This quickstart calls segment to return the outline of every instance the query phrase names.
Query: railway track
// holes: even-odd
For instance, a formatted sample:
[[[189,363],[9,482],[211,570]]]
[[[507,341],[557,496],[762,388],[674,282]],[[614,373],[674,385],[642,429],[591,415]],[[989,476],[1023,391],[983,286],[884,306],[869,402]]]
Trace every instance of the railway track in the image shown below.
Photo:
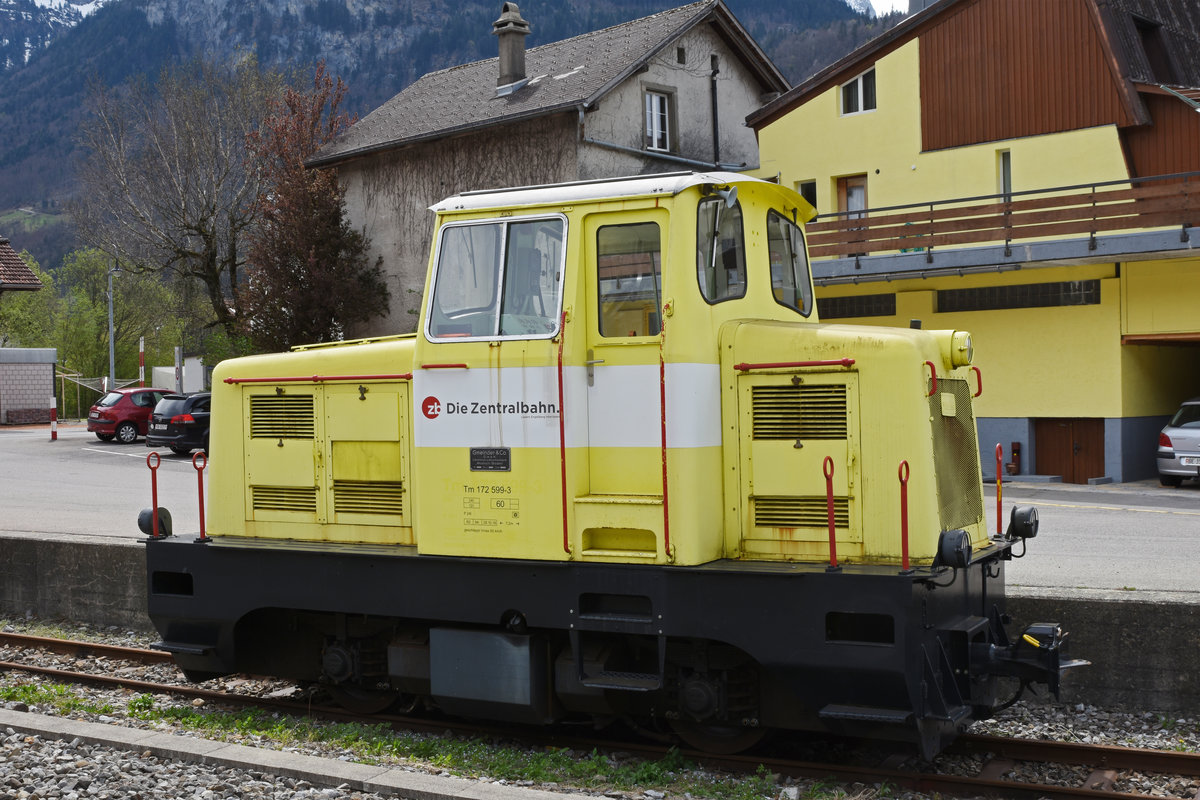
[[[951,774],[947,771],[918,772],[911,769],[798,760],[753,754],[716,757],[696,751],[680,751],[703,767],[752,774],[762,766],[780,776],[868,784],[885,784],[927,794],[1054,798],[1142,798],[1172,796],[1195,797],[1200,776],[1200,754],[1053,741],[964,734],[939,761],[976,764],[972,774]],[[362,715],[312,701],[200,688],[181,683],[162,683],[124,676],[111,667],[102,672],[73,670],[14,661],[0,661],[0,671],[21,671],[68,683],[90,683],[148,693],[172,694],[193,700],[238,707],[257,707],[290,714],[373,724],[385,722],[407,730],[440,732],[450,730],[463,736],[482,735],[518,736],[522,741],[570,747],[584,752],[594,749],[620,750],[649,759],[661,758],[672,748],[664,745],[548,735],[543,731],[460,723],[445,719],[423,719],[418,716]],[[77,660],[103,660],[109,665],[122,662],[144,665],[169,665],[172,657],[160,651],[0,632],[0,649],[43,650]],[[1030,764],[1071,765],[1078,775],[1074,785],[1053,785],[1014,777]],[[1164,786],[1190,782],[1187,794],[1142,794],[1124,790],[1127,775],[1162,775]]]

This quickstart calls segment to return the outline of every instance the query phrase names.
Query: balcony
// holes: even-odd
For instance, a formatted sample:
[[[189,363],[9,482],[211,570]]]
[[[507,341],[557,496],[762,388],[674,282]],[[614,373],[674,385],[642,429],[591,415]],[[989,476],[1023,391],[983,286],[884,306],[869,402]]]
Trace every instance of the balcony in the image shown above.
[[[1194,227],[1200,219],[1200,171],[1132,180],[1058,187],[1048,189],[820,215],[805,226],[815,282],[818,286],[1048,267],[1200,255],[1200,229]]]

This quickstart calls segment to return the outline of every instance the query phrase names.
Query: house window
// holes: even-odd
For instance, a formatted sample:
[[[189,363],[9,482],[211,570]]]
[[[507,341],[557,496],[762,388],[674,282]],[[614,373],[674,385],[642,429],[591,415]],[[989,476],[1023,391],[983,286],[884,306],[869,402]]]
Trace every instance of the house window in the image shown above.
[[[877,294],[819,298],[818,307],[822,319],[892,316],[896,315],[896,293]]]
[[[1135,16],[1133,20],[1145,57],[1156,82],[1170,84],[1176,82],[1176,73],[1173,67],[1168,49],[1159,23]]]
[[[815,209],[817,206],[817,185],[815,180],[797,181],[795,184],[795,190]]]
[[[1012,182],[1012,170],[1011,151],[1007,150],[998,151],[998,183],[999,193],[1002,195],[1005,202],[1010,201],[1013,189]]]
[[[937,313],[943,313],[1021,308],[1095,305],[1101,302],[1100,280],[1090,280],[984,287],[967,289],[939,290],[936,294]]]
[[[867,207],[867,178],[866,174],[842,177],[837,179],[838,204],[837,209],[842,215],[843,219],[852,220],[864,218]],[[849,235],[850,231],[863,230],[859,227],[846,228],[848,239],[861,241],[862,235],[855,236]],[[847,257],[855,257],[864,253],[852,253]]]
[[[672,96],[665,92],[647,90],[645,94],[645,133],[646,147],[651,150],[667,152],[671,150],[672,129],[671,116]]]
[[[876,110],[876,94],[875,69],[873,67],[841,86],[841,112],[844,116],[869,111]]]
[[[857,219],[863,217],[867,206],[867,178],[865,174],[837,178],[838,193],[838,210],[848,219]]]

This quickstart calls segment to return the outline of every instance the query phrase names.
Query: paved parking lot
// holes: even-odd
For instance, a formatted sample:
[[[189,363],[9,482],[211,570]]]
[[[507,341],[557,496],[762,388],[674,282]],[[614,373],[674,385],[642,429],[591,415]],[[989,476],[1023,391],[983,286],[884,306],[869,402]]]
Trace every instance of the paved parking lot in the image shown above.
[[[145,460],[149,453],[158,452],[162,461],[157,472],[159,503],[171,511],[177,533],[196,533],[199,529],[197,472],[190,457],[177,456],[165,448],[147,448],[141,438],[132,446],[100,441],[81,423],[65,423],[59,425],[58,440],[51,443],[48,426],[0,426],[0,533],[94,534],[134,538],[141,536],[136,524],[138,511],[151,505],[151,474]]]

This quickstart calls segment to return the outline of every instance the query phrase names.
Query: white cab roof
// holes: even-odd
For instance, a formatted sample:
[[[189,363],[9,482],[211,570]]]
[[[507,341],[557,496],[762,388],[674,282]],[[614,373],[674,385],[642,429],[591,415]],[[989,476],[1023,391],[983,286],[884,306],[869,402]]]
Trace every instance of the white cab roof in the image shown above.
[[[696,185],[709,184],[754,183],[772,184],[738,173],[715,171],[711,172],[681,172],[613,179],[469,192],[452,196],[430,207],[435,212],[469,211],[503,207],[553,205],[594,200],[654,196],[672,196]]]

